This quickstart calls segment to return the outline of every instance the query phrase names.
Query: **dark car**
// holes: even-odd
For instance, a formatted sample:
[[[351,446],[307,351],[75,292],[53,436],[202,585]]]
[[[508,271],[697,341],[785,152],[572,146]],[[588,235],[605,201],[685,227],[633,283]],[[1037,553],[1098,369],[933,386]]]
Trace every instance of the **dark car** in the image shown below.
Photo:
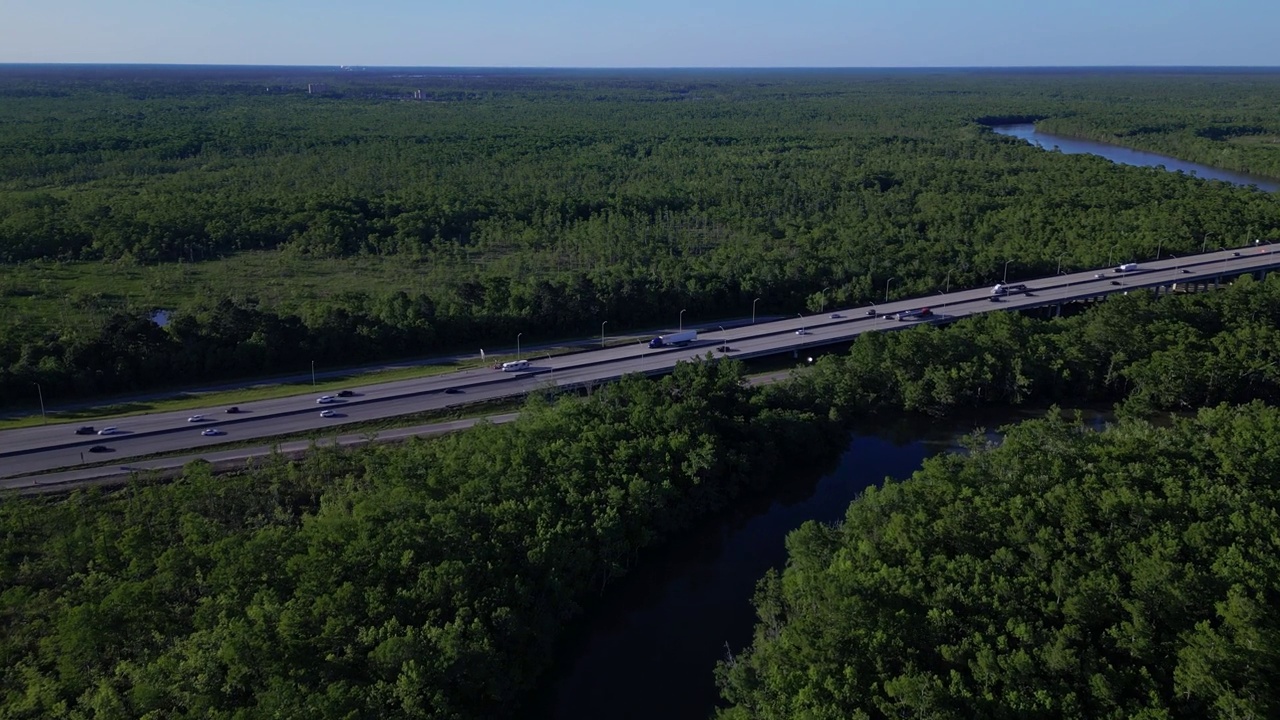
[[[721,345],[716,348],[718,352],[727,353],[733,349],[729,345]]]
[[[868,316],[874,317],[877,313],[877,311],[873,308],[868,310],[864,313]]]
[[[348,390],[342,390],[337,393],[338,397],[351,397],[355,395],[354,391]]]
[[[239,406],[233,406],[225,410],[226,414],[236,414],[241,412]]]
[[[446,388],[444,392],[447,394],[459,394],[463,392],[460,388],[451,387],[450,388]]]
[[[95,445],[89,448],[89,452],[94,453],[99,453],[110,452],[110,448],[100,445]]]
[[[78,435],[93,435],[96,431],[93,426],[81,426],[76,429],[75,432]]]
[[[1111,283],[1110,284],[1114,286],[1118,286],[1122,285],[1121,281],[1113,280],[1109,282]]]

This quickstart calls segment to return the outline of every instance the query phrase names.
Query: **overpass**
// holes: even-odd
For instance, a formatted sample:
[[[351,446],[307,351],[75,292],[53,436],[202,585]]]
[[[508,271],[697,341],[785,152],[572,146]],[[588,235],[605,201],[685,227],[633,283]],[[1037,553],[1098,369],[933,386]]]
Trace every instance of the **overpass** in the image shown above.
[[[1216,285],[1245,273],[1263,273],[1280,266],[1280,246],[1263,245],[1143,263],[1134,271],[1121,273],[1109,268],[1022,281],[1028,288],[992,301],[991,287],[971,289],[726,329],[706,328],[697,341],[681,347],[652,349],[642,342],[556,357],[531,357],[528,371],[512,373],[481,369],[357,388],[355,396],[321,406],[312,394],[239,404],[243,412],[228,416],[224,407],[123,417],[115,421],[119,433],[104,437],[75,435],[73,423],[10,430],[0,433],[0,477],[16,477],[88,464],[170,452],[214,453],[223,443],[301,433],[339,434],[344,424],[412,414],[498,398],[516,397],[547,387],[586,386],[607,382],[629,373],[656,375],[670,372],[676,363],[727,347],[729,357],[748,358],[806,351],[819,347],[850,342],[862,333],[900,329],[925,322],[943,323],[986,312],[1053,307],[1141,289],[1162,292],[1177,284]],[[897,313],[928,307],[932,314],[907,320],[894,319]],[[203,413],[210,421],[189,424],[188,416]],[[199,432],[213,426],[223,434],[207,438]],[[109,448],[107,453],[88,453],[97,444]],[[321,418],[320,409],[333,409],[333,417]]]

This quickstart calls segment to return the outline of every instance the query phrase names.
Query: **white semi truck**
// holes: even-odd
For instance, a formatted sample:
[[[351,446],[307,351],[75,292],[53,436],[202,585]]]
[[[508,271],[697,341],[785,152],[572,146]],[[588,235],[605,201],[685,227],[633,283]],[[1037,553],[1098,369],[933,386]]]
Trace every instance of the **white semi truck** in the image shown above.
[[[692,330],[688,331],[683,331],[671,334],[659,336],[652,339],[649,344],[649,348],[658,348],[674,346],[685,345],[697,339],[697,331]]]

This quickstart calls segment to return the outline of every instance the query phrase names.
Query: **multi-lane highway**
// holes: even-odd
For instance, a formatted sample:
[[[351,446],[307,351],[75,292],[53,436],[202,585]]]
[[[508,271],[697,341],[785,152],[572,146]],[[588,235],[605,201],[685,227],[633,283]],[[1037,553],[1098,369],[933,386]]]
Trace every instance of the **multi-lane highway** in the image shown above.
[[[0,477],[20,476],[90,463],[178,451],[215,452],[221,443],[304,432],[341,433],[343,424],[408,414],[489,399],[522,395],[537,388],[607,382],[628,373],[658,374],[669,371],[677,362],[727,346],[731,357],[757,357],[850,341],[861,333],[899,329],[923,322],[944,322],[983,312],[1046,306],[1144,288],[1168,287],[1175,283],[1210,283],[1244,273],[1280,267],[1280,254],[1267,245],[1139,264],[1137,271],[1119,273],[1110,268],[1023,281],[1029,289],[992,301],[990,286],[871,306],[839,309],[827,313],[729,329],[704,328],[697,341],[684,347],[651,349],[642,343],[556,357],[526,357],[532,363],[526,372],[509,373],[487,369],[353,388],[355,395],[319,405],[315,394],[240,404],[238,414],[226,414],[226,406],[96,421],[96,429],[114,425],[119,433],[107,436],[75,435],[76,424],[51,425],[0,432]],[[907,321],[895,320],[892,314],[928,306],[931,316]],[[223,434],[207,437],[200,433],[211,426]],[[108,453],[90,453],[94,445],[110,448]],[[206,417],[204,422],[187,422],[197,413]],[[334,417],[320,417],[323,409],[332,409]]]

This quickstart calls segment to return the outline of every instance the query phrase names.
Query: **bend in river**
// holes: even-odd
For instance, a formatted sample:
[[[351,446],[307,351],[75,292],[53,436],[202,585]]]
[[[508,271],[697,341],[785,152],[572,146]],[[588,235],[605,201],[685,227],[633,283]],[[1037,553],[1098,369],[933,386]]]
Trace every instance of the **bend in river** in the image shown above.
[[[1170,156],[1087,140],[1053,135],[1038,131],[1033,124],[992,125],[991,130],[1002,135],[1020,138],[1047,150],[1057,149],[1065,154],[1091,154],[1100,156],[1119,164],[1148,167],[1161,167],[1172,172],[1181,172],[1201,178],[1223,181],[1246,187],[1251,185],[1268,192],[1280,191],[1280,183],[1272,179],[1222,169],[1181,160]]]

